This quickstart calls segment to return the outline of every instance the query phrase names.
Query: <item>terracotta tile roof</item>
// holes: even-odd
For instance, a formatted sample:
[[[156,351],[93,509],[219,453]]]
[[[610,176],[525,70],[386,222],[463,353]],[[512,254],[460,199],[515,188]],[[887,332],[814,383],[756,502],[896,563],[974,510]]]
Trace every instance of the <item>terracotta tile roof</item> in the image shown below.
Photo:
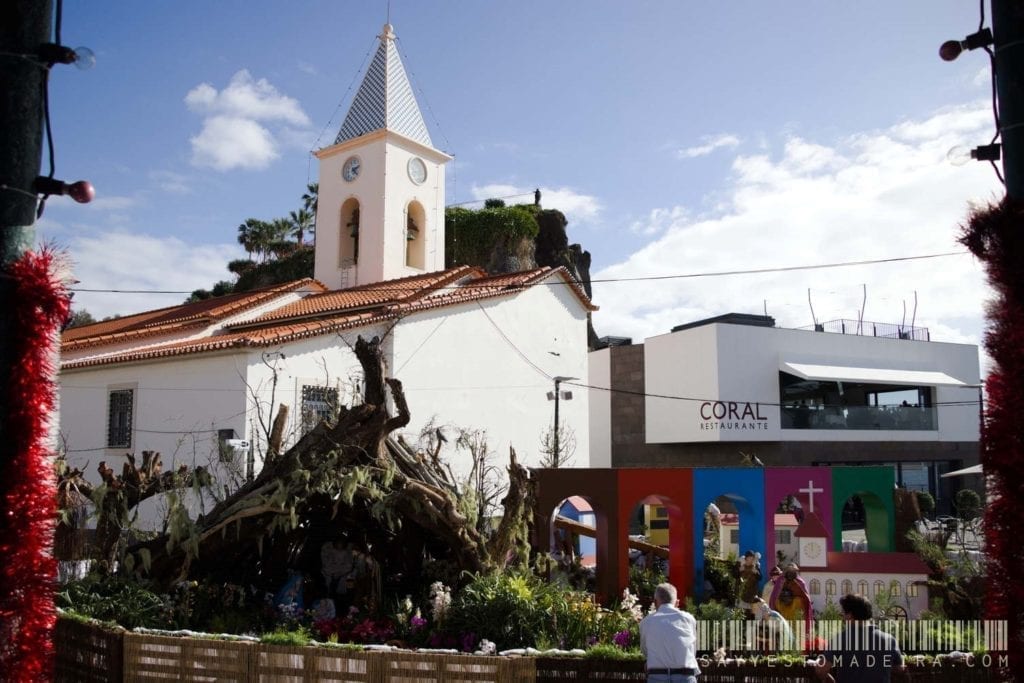
[[[275,321],[334,314],[340,311],[362,309],[389,304],[395,304],[423,295],[440,287],[450,285],[462,278],[484,275],[482,270],[467,266],[461,266],[452,269],[381,282],[311,295],[251,320],[232,327],[236,329],[243,326],[249,327]]]
[[[517,273],[489,276],[476,267],[461,266],[452,269],[341,290],[313,294],[256,318],[228,326],[211,336],[189,340],[173,341],[144,348],[65,361],[62,366],[64,370],[223,350],[272,346],[303,338],[327,334],[395,319],[414,312],[505,296],[533,286],[547,285],[550,278],[560,278],[562,282],[552,286],[568,286],[585,309],[596,310],[579,285],[564,268],[542,268]],[[87,338],[93,346],[124,340],[130,336],[130,330]],[[283,286],[274,295],[297,289],[299,283],[315,282],[307,279]],[[205,325],[214,319],[212,312],[206,311],[198,320]],[[133,325],[142,325],[142,320],[151,320],[154,312],[132,317],[140,319]],[[257,298],[254,292],[248,305],[264,302],[267,297]],[[236,308],[242,307],[242,301],[225,303]],[[180,318],[186,306],[174,308]],[[164,325],[159,328],[165,331],[174,327]],[[177,323],[180,329],[184,329],[184,323]],[[69,349],[69,342],[65,341],[64,348]]]
[[[324,285],[309,277],[276,286],[237,294],[231,294],[186,304],[149,311],[83,326],[67,329],[62,336],[62,350],[68,351],[180,330],[196,328],[272,301],[276,296],[304,288],[326,290]]]

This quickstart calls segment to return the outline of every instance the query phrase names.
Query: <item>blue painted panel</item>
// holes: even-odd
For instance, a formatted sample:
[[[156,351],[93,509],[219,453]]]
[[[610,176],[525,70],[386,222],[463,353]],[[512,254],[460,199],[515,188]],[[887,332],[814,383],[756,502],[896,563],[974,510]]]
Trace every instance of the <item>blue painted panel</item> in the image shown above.
[[[703,530],[704,510],[719,496],[726,495],[735,504],[740,515],[739,526],[739,551],[741,555],[749,549],[762,553],[761,566],[762,576],[766,576],[766,536],[764,468],[756,467],[744,468],[699,468],[693,470],[694,567],[693,595],[703,596],[703,572],[704,560],[703,533],[696,530]]]

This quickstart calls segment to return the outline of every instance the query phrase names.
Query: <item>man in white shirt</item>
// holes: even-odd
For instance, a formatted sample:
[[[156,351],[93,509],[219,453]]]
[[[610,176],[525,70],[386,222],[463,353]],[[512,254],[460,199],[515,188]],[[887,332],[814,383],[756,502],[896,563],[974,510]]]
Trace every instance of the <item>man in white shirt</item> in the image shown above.
[[[696,683],[696,676],[700,674],[696,657],[697,626],[695,618],[690,614],[677,608],[677,590],[671,583],[664,583],[657,586],[654,593],[655,610],[640,622],[640,647],[646,658],[647,683]]]

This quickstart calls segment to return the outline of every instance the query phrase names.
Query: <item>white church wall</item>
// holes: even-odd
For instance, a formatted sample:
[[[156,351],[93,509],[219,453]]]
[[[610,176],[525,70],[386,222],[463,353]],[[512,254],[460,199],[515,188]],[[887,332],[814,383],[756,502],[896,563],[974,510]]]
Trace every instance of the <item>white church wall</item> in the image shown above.
[[[303,386],[325,387],[336,390],[340,405],[350,406],[360,400],[362,385],[362,369],[351,348],[361,334],[366,339],[385,334],[384,327],[369,327],[357,331],[325,335],[294,341],[277,347],[251,351],[248,357],[247,386],[248,433],[254,444],[257,472],[261,468],[266,448],[266,434],[280,405],[288,405],[289,417],[284,437],[284,448],[296,442],[304,432],[302,390]]]
[[[546,396],[555,386],[545,375],[578,377],[583,384],[587,377],[586,314],[565,285],[534,286],[511,298],[469,303],[417,314],[404,319],[394,332],[393,374],[403,381],[413,419],[405,431],[414,441],[423,426],[433,418],[437,423],[465,429],[486,429],[495,464],[504,469],[512,445],[520,462],[532,467],[541,463],[541,439],[553,424],[554,405]],[[589,465],[588,398],[586,390],[563,384],[561,389],[573,392],[572,400],[560,400],[560,424],[571,434],[576,446],[569,466]],[[454,454],[454,429],[447,429],[449,463],[461,476],[469,472],[469,454]]]
[[[60,376],[60,438],[67,448],[69,465],[82,469],[90,482],[99,483],[97,465],[102,460],[119,474],[127,453],[133,453],[140,464],[142,450],[160,452],[165,472],[184,462],[190,467],[205,466],[226,477],[219,455],[218,430],[233,429],[238,438],[245,438],[246,429],[244,388],[246,373],[245,353],[172,358],[167,361],[63,371]],[[129,448],[107,448],[108,394],[113,389],[133,389],[131,444]],[[140,505],[139,525],[151,529],[161,521],[166,505],[160,498]]]

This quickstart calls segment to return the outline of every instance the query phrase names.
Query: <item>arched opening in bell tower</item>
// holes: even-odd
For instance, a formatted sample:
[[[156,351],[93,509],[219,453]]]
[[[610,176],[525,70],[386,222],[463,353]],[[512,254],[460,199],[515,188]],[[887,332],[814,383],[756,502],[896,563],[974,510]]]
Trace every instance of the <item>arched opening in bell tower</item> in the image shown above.
[[[426,217],[425,210],[419,202],[414,200],[409,203],[406,209],[406,256],[405,265],[412,268],[416,268],[421,270],[425,268],[425,251]]]
[[[358,264],[360,227],[360,204],[356,198],[351,197],[342,204],[340,215],[339,238],[339,266],[344,269]]]

